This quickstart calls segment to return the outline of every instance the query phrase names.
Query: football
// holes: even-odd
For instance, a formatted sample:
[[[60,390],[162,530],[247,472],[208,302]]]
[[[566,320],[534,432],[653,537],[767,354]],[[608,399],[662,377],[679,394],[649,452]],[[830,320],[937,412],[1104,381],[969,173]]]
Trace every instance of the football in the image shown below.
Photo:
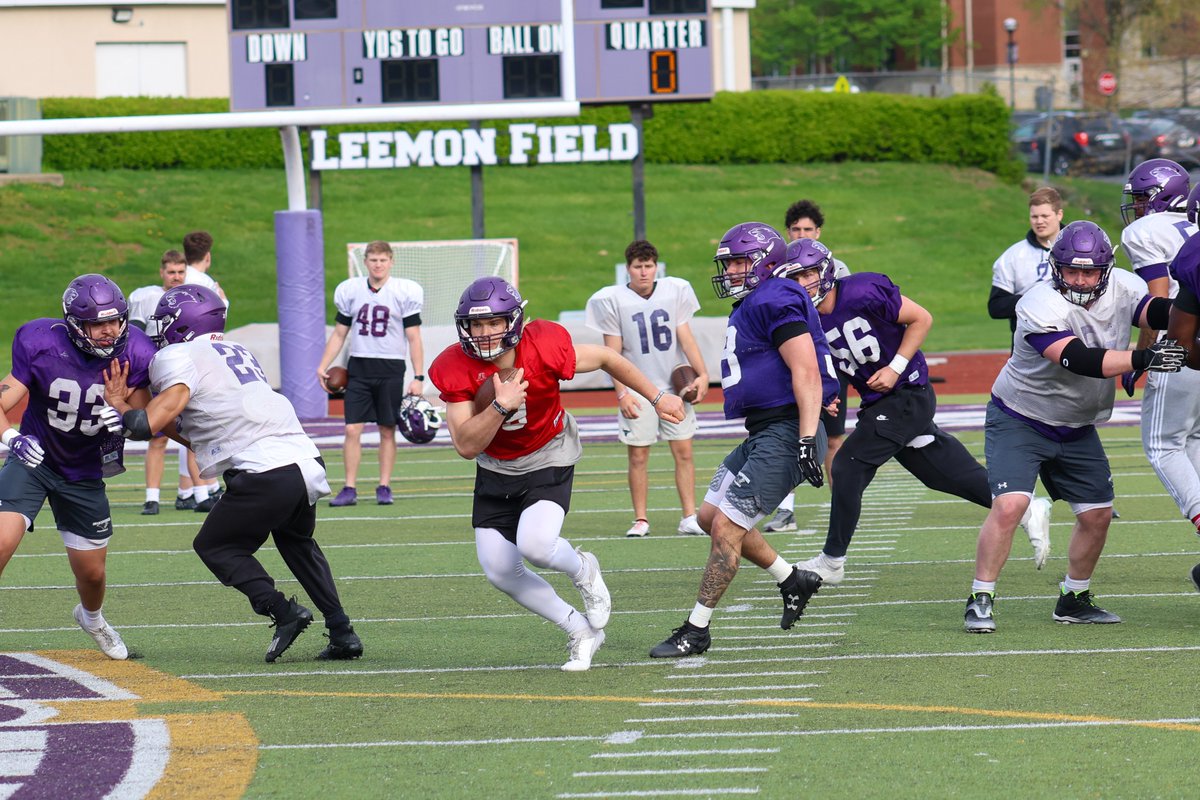
[[[332,394],[343,394],[348,384],[348,372],[345,367],[333,366],[327,370],[327,375],[326,384]]]
[[[670,378],[672,391],[685,402],[692,403],[696,400],[698,393],[694,388],[688,388],[698,377],[697,371],[689,364],[684,363],[676,366],[672,371]]]
[[[495,392],[491,375],[479,387],[474,398],[474,410],[477,415],[490,406],[495,398]],[[517,369],[509,367],[497,371],[501,381],[507,383],[515,376]],[[509,419],[515,413],[516,409],[512,409],[504,419]]]

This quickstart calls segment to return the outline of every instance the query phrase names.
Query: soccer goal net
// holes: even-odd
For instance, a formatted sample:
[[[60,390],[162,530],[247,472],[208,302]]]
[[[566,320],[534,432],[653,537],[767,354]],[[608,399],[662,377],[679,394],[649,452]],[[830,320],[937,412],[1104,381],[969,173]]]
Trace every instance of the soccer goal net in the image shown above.
[[[518,278],[518,243],[516,239],[475,239],[462,240],[390,242],[394,257],[392,275],[415,281],[424,288],[424,305],[421,315],[423,325],[454,325],[453,316],[463,290],[478,277],[498,276],[517,286]],[[365,276],[367,272],[364,260],[365,243],[351,243],[347,245],[350,277]]]

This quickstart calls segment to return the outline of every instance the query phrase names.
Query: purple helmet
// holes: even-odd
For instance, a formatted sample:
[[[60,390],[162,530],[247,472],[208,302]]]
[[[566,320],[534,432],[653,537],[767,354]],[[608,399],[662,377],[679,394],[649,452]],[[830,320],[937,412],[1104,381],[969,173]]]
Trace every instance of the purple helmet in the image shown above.
[[[1049,260],[1052,271],[1052,283],[1056,289],[1063,293],[1069,301],[1085,307],[1103,294],[1106,289],[1114,260],[1114,253],[1108,235],[1098,226],[1088,220],[1072,222],[1061,230],[1050,251]],[[1080,269],[1101,271],[1099,279],[1094,288],[1082,290],[1066,282],[1061,271],[1067,267]]]
[[[69,284],[62,297],[63,314],[71,341],[81,352],[93,357],[110,358],[116,357],[123,353],[128,337],[128,303],[120,288],[110,278],[97,274],[86,274],[78,277]],[[118,319],[120,326],[117,335],[110,340],[95,340],[88,336],[84,326],[88,323],[105,322]]]
[[[442,416],[430,403],[418,394],[406,394],[396,412],[396,424],[401,434],[410,442],[417,444],[424,444],[433,440],[442,423]]]
[[[819,305],[834,285],[836,278],[836,266],[830,250],[817,240],[801,238],[790,242],[787,246],[783,275],[797,279],[799,273],[811,270],[818,270],[815,278],[801,285],[807,290],[814,305]]]
[[[1145,215],[1169,210],[1188,196],[1189,187],[1189,174],[1178,162],[1162,158],[1154,158],[1142,162],[1132,169],[1122,193],[1131,197],[1130,201],[1121,205],[1122,218],[1126,225]]]
[[[160,348],[173,344],[190,341],[201,335],[224,332],[227,312],[224,301],[213,290],[194,284],[185,284],[172,288],[164,293],[149,321],[158,331],[152,338],[156,346]]]
[[[725,233],[720,242],[713,260],[718,266],[718,274],[711,279],[718,298],[743,297],[767,279],[778,273],[785,259],[786,245],[781,235],[769,224],[758,222],[746,222],[735,226]],[[728,260],[747,257],[751,263],[748,271],[734,275],[728,274]]]
[[[516,347],[521,338],[524,324],[524,308],[526,304],[515,287],[501,278],[493,276],[475,279],[462,294],[455,315],[455,322],[462,349],[470,356],[483,360],[491,360]],[[504,330],[494,334],[473,336],[471,332],[471,321],[502,317],[506,322]]]
[[[1200,225],[1200,182],[1192,188],[1187,198],[1185,206],[1188,221],[1194,224]]]

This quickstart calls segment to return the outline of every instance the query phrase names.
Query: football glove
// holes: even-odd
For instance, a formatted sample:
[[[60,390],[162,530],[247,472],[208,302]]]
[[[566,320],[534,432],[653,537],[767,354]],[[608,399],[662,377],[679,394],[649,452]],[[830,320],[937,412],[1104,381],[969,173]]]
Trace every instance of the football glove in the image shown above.
[[[8,440],[9,453],[16,458],[25,466],[31,469],[35,469],[43,462],[45,453],[37,438],[31,435],[16,435]]]
[[[1148,372],[1178,372],[1184,365],[1187,355],[1187,350],[1173,340],[1163,339],[1152,344],[1143,350],[1134,352],[1141,354],[1141,359],[1135,358],[1135,361],[1142,361],[1134,366]]]
[[[1120,379],[1123,388],[1129,397],[1133,397],[1136,391],[1136,383],[1145,372],[1142,370],[1134,370],[1129,372],[1123,373]]]
[[[815,487],[820,487],[825,483],[821,464],[817,457],[816,441],[814,436],[802,436],[799,440],[798,460],[802,481],[806,481]]]
[[[123,426],[121,414],[113,407],[109,405],[104,405],[100,410],[98,417],[100,423],[108,433],[119,435],[123,432]]]

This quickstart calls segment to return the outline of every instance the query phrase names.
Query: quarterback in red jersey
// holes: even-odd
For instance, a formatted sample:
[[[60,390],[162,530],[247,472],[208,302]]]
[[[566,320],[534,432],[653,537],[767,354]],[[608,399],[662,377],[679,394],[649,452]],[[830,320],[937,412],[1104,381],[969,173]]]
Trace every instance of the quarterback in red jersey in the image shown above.
[[[652,400],[658,416],[677,423],[684,418],[683,402],[676,396],[661,391],[617,351],[597,345],[574,345],[566,330],[552,321],[524,321],[524,302],[515,288],[499,277],[478,278],[464,291],[455,315],[460,343],[444,350],[431,365],[430,378],[447,404],[446,418],[457,453],[478,462],[472,516],[479,562],[490,582],[520,604],[566,631],[570,658],[561,668],[566,671],[586,671],[602,642],[612,603],[594,555],[572,547],[559,534],[569,506],[575,464],[582,455],[577,423],[562,407],[558,382],[597,368]],[[585,610],[582,615],[560,597],[549,583],[523,566],[526,559],[536,567],[567,573],[582,596]],[[490,405],[476,411],[475,397],[482,385],[490,380],[496,397]],[[516,373],[505,383],[499,379],[498,371],[513,367]]]

